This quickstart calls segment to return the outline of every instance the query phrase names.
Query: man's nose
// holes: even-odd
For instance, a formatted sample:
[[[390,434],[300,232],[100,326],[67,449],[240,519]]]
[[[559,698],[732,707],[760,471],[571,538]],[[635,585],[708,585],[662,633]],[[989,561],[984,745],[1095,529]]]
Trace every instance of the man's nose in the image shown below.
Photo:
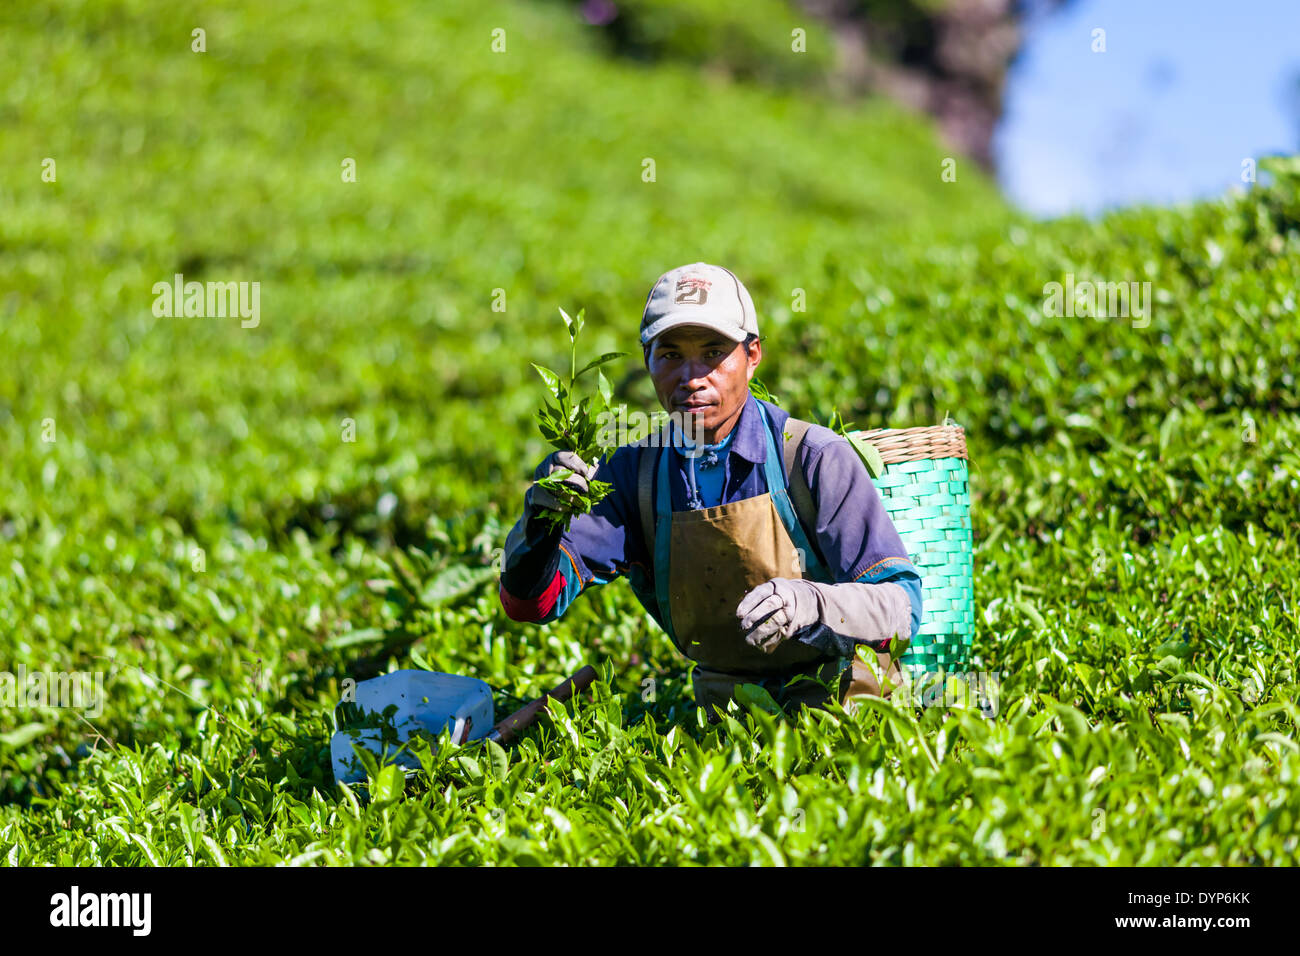
[[[690,359],[683,363],[680,381],[685,385],[694,385],[701,386],[705,384],[708,375],[712,368],[706,361]]]

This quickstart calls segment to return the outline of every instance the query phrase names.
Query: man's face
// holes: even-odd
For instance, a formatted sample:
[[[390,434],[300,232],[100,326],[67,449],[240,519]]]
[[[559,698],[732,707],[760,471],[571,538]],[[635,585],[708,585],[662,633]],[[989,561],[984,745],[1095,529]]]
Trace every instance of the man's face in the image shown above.
[[[657,336],[645,360],[661,405],[680,422],[687,437],[713,444],[725,438],[738,420],[749,393],[748,386],[761,359],[761,345],[756,339],[749,348],[711,329],[699,326],[679,326]]]

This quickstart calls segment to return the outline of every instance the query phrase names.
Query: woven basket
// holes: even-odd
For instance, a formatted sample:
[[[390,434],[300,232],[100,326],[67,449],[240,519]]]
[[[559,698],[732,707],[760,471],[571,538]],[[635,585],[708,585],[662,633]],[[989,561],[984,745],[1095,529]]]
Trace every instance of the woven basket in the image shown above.
[[[886,466],[884,474],[873,480],[912,561],[922,576],[923,615],[919,632],[899,663],[909,671],[964,671],[969,660],[974,630],[973,551],[967,452],[964,429],[956,424],[900,429],[877,429],[854,432],[855,436],[873,443]]]

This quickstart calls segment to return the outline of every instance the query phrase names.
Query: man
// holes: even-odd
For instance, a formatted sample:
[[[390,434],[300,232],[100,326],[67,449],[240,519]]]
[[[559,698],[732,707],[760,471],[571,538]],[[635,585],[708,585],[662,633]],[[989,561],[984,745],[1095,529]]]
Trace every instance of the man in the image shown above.
[[[823,705],[833,692],[840,701],[881,690],[870,669],[855,657],[855,645],[867,644],[887,669],[890,637],[915,637],[921,622],[920,581],[862,461],[846,440],[823,426],[810,425],[794,457],[816,509],[804,524],[792,504],[783,457],[788,412],[753,396],[748,388],[762,355],[753,300],[736,275],[720,267],[697,262],[663,274],[648,295],[640,326],[645,364],[670,422],[662,434],[617,448],[605,461],[591,466],[570,452],[552,452],[534,472],[535,481],[563,467],[575,473],[564,482],[584,491],[590,479],[610,482],[614,489],[597,507],[573,519],[567,532],[548,534],[536,514],[559,504],[535,483],[525,494],[525,511],[508,536],[499,597],[512,620],[547,623],[561,616],[583,589],[626,575],[638,599],[683,654],[697,663],[692,675],[696,699],[713,721],[741,683],[757,683],[783,706]],[[902,679],[896,667],[888,673],[894,685]]]

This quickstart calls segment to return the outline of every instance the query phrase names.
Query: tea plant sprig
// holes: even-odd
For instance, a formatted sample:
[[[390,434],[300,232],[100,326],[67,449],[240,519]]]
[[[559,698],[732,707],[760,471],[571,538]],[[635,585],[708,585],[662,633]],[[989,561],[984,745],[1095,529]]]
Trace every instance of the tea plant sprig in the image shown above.
[[[576,339],[584,324],[585,307],[572,319],[561,307],[560,311],[570,338],[570,368],[567,380],[562,380],[556,371],[533,363],[557,403],[548,402],[535,413],[541,434],[555,449],[574,452],[585,462],[592,465],[610,449],[602,441],[600,419],[612,404],[612,388],[599,366],[626,354],[622,352],[605,353],[578,369]],[[550,531],[565,529],[573,516],[590,512],[613,489],[609,482],[590,480],[588,491],[584,493],[564,484],[564,480],[574,474],[573,470],[561,468],[539,481],[538,485],[552,494],[564,506],[562,511],[543,510],[540,515]],[[596,370],[598,394],[586,396],[575,402],[575,390],[580,378],[591,370]]]
[[[749,391],[755,397],[761,400],[767,401],[773,404],[779,405],[780,401],[775,395],[771,394],[765,384],[756,376],[749,381]]]
[[[886,470],[880,453],[872,443],[859,437],[851,431],[854,423],[844,421],[837,408],[834,408],[827,426],[847,439],[867,469],[871,477],[876,478],[881,476]]]

